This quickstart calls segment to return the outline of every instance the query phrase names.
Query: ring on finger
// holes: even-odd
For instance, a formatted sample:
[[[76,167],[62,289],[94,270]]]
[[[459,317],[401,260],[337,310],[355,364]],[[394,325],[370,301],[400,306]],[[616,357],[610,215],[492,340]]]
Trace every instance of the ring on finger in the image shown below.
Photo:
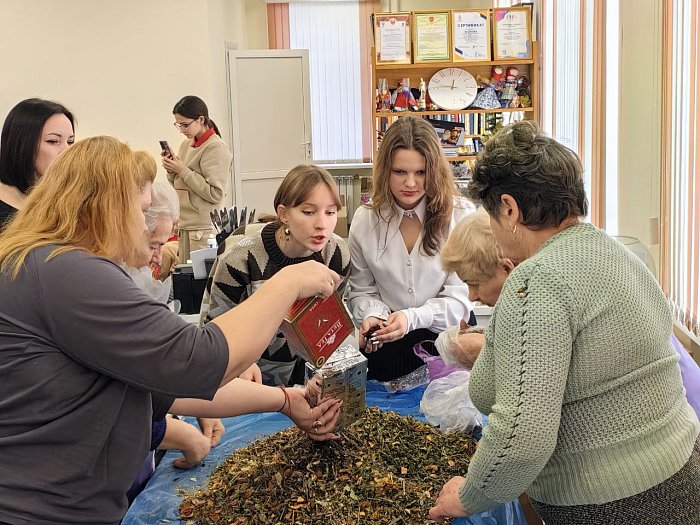
[[[322,426],[322,425],[321,421],[317,419],[313,423],[313,427],[316,428]]]
[[[319,433],[319,431],[317,427],[314,427],[313,430],[314,433],[317,434]]]

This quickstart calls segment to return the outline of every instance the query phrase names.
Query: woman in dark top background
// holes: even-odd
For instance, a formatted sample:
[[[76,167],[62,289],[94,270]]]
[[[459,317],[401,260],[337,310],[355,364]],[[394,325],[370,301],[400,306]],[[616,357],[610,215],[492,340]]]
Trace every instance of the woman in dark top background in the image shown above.
[[[68,109],[58,103],[37,98],[31,98],[20,102],[7,114],[0,137],[0,227],[4,225],[17,209],[21,208],[27,194],[37,179],[41,177],[52,160],[74,142],[74,116]]]

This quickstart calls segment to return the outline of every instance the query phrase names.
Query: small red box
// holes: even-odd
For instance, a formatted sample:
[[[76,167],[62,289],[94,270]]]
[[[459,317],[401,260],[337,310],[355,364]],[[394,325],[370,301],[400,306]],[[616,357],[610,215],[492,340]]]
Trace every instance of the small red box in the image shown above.
[[[346,309],[339,295],[335,292],[326,299],[312,298],[297,301],[285,317],[281,326],[281,330],[288,342],[291,350],[316,367],[321,367],[329,357],[354,330],[354,326]]]

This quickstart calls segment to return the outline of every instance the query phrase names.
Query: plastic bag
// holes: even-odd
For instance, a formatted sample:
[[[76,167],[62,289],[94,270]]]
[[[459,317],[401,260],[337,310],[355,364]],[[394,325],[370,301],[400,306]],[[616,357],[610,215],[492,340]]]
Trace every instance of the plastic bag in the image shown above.
[[[432,381],[427,387],[420,403],[420,407],[428,422],[439,427],[445,431],[455,430],[463,432],[470,432],[483,424],[481,415],[472,402],[469,396],[469,380],[470,372],[466,370],[457,370],[442,378]]]
[[[424,365],[406,375],[381,383],[388,392],[391,393],[407,391],[420,386],[426,385],[430,382],[430,378],[428,368]]]
[[[460,326],[451,326],[439,334],[435,342],[436,349],[446,364],[456,366],[460,366],[460,364],[455,357],[455,350],[459,349],[458,337],[460,334]]]
[[[413,353],[427,364],[430,380],[432,381],[446,376],[455,370],[455,367],[445,363],[441,356],[431,354],[423,348],[424,343],[434,345],[435,343],[430,340],[426,340],[420,342],[413,346]]]
[[[462,329],[457,326],[451,326],[439,334],[435,342],[436,349],[446,364],[453,366],[471,369],[479,354],[483,346],[484,342],[483,329],[480,327],[473,327],[466,329]]]

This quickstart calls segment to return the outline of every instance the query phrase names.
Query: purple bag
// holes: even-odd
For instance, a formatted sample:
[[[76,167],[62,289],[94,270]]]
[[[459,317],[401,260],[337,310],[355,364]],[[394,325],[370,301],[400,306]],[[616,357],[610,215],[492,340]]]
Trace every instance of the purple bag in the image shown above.
[[[429,376],[431,381],[447,376],[452,372],[459,369],[451,365],[447,365],[439,355],[438,356],[432,355],[423,348],[423,344],[429,343],[434,345],[434,341],[429,340],[425,340],[413,345],[413,353],[422,360],[427,365]]]
[[[672,345],[680,357],[679,362],[683,384],[686,390],[686,396],[689,403],[693,408],[700,419],[700,368],[676,337],[672,334]]]

